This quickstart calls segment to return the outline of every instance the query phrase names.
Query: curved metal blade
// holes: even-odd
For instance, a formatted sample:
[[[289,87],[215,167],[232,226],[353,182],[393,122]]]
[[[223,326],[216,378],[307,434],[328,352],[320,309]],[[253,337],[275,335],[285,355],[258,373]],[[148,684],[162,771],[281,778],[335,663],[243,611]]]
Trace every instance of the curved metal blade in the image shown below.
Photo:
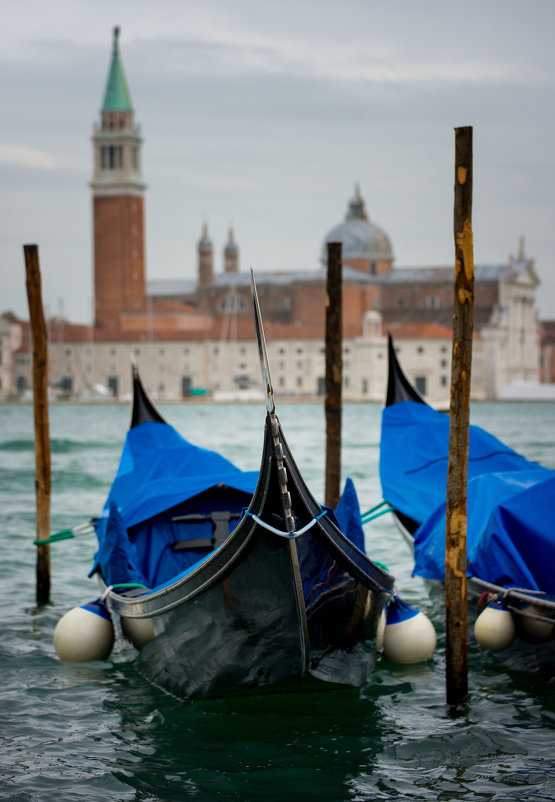
[[[251,290],[254,309],[255,327],[257,338],[262,377],[262,381],[265,388],[266,402],[266,406],[268,413],[272,414],[275,410],[275,406],[266,345],[258,297],[254,276],[254,273],[251,267]]]

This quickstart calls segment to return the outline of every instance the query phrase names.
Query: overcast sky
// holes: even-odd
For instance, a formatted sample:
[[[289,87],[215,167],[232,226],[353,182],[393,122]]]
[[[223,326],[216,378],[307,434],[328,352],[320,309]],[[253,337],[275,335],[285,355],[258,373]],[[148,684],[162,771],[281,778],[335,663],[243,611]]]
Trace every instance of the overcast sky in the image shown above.
[[[454,127],[474,126],[474,254],[476,264],[499,264],[516,252],[521,234],[542,282],[538,297],[540,316],[555,318],[555,3],[551,0],[467,0],[464,4],[441,0],[278,0],[159,0],[155,2],[104,0],[0,0],[2,13],[0,31],[0,308],[28,317],[22,245],[39,244],[46,312],[88,323],[92,310],[92,209],[89,182],[92,176],[92,127],[98,119],[110,61],[113,25],[121,26],[121,53],[136,116],[144,134],[143,171],[146,184],[146,246],[148,279],[196,276],[196,246],[205,220],[215,245],[216,270],[222,270],[222,251],[231,223],[240,249],[241,269],[270,270],[316,269],[325,233],[342,219],[357,181],[372,220],[390,234],[398,267],[453,264]]]

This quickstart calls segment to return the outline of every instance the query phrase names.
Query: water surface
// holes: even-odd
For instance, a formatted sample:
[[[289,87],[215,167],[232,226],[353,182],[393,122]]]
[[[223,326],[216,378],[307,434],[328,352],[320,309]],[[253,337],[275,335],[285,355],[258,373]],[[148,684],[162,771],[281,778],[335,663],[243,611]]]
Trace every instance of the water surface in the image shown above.
[[[438,649],[431,663],[406,668],[380,660],[371,681],[359,691],[266,696],[187,703],[180,702],[151,687],[116,649],[107,663],[63,664],[56,657],[51,636],[58,618],[71,607],[96,597],[96,583],[86,578],[96,546],[92,537],[52,545],[52,604],[35,608],[35,531],[33,416],[32,406],[1,405],[0,410],[0,578],[0,660],[2,683],[0,714],[0,798],[12,800],[235,800],[485,800],[552,800],[555,796],[554,730],[555,720],[554,683],[548,678],[507,670],[470,640],[469,699],[460,714],[454,716],[445,704],[443,619],[420,579],[411,576],[411,557],[387,515],[365,527],[369,555],[387,564],[397,578],[401,595],[431,616],[438,632]],[[116,469],[130,414],[126,405],[65,405],[50,408],[52,447],[52,531],[76,525],[99,513]],[[161,405],[161,412],[185,437],[204,447],[215,448],[244,469],[259,468],[265,410],[260,405]],[[473,405],[471,418],[529,457],[555,469],[555,404],[506,403]],[[378,477],[380,405],[354,404],[344,407],[342,468],[355,482],[363,511],[382,499]],[[293,453],[316,498],[324,497],[324,416],[321,404],[279,404],[277,410]]]

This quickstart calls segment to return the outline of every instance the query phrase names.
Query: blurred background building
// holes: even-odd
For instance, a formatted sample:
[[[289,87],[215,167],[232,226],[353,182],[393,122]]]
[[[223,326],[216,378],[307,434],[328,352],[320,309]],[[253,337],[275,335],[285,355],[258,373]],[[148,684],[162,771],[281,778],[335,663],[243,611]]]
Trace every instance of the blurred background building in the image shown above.
[[[122,63],[117,27],[100,116],[93,130],[92,202],[93,224],[94,322],[89,326],[75,325],[60,315],[49,320],[49,378],[53,396],[67,398],[126,398],[131,392],[130,360],[134,359],[151,394],[159,400],[205,396],[220,399],[253,398],[260,394],[260,377],[250,292],[250,274],[240,270],[240,239],[230,227],[227,241],[216,248],[205,221],[196,246],[196,279],[148,280],[145,259],[145,184],[142,172],[142,141]],[[405,371],[422,393],[437,403],[448,399],[450,379],[453,266],[396,268],[392,239],[370,217],[358,184],[347,206],[345,217],[322,236],[320,264],[309,270],[265,272],[256,276],[276,393],[289,396],[312,397],[324,394],[325,359],[324,354],[327,242],[341,242],[343,267],[343,399],[383,401],[386,382],[386,336],[392,333]],[[510,398],[511,389],[555,381],[555,322],[539,323],[535,304],[539,281],[521,236],[516,254],[495,265],[475,266],[475,321],[472,379],[472,399]],[[28,323],[7,312],[0,317],[0,398],[24,397],[31,387],[31,350]]]

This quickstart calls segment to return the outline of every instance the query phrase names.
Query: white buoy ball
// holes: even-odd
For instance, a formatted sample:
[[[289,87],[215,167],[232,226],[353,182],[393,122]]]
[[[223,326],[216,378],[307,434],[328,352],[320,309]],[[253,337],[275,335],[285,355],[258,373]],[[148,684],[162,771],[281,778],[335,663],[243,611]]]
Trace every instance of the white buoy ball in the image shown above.
[[[515,625],[511,614],[501,602],[494,602],[486,607],[476,620],[474,627],[474,634],[477,642],[483,647],[493,652],[497,652],[505,649],[509,647],[513,641],[515,636]]]
[[[377,625],[375,647],[377,652],[382,651],[384,644],[384,639],[386,623],[386,615],[385,610],[382,610]]]
[[[121,617],[121,627],[123,635],[139,650],[154,639],[155,635],[153,625],[151,619],[139,618],[135,618]]]
[[[437,638],[434,626],[430,620],[425,614],[403,601],[398,597],[394,597],[388,608],[387,615],[387,622],[384,635],[384,656],[390,661],[402,664],[414,664],[430,660],[436,648]]]
[[[54,632],[54,645],[59,658],[64,661],[83,662],[107,659],[112,649],[114,641],[114,631],[110,616],[105,605],[95,601],[72,609],[59,620]]]

